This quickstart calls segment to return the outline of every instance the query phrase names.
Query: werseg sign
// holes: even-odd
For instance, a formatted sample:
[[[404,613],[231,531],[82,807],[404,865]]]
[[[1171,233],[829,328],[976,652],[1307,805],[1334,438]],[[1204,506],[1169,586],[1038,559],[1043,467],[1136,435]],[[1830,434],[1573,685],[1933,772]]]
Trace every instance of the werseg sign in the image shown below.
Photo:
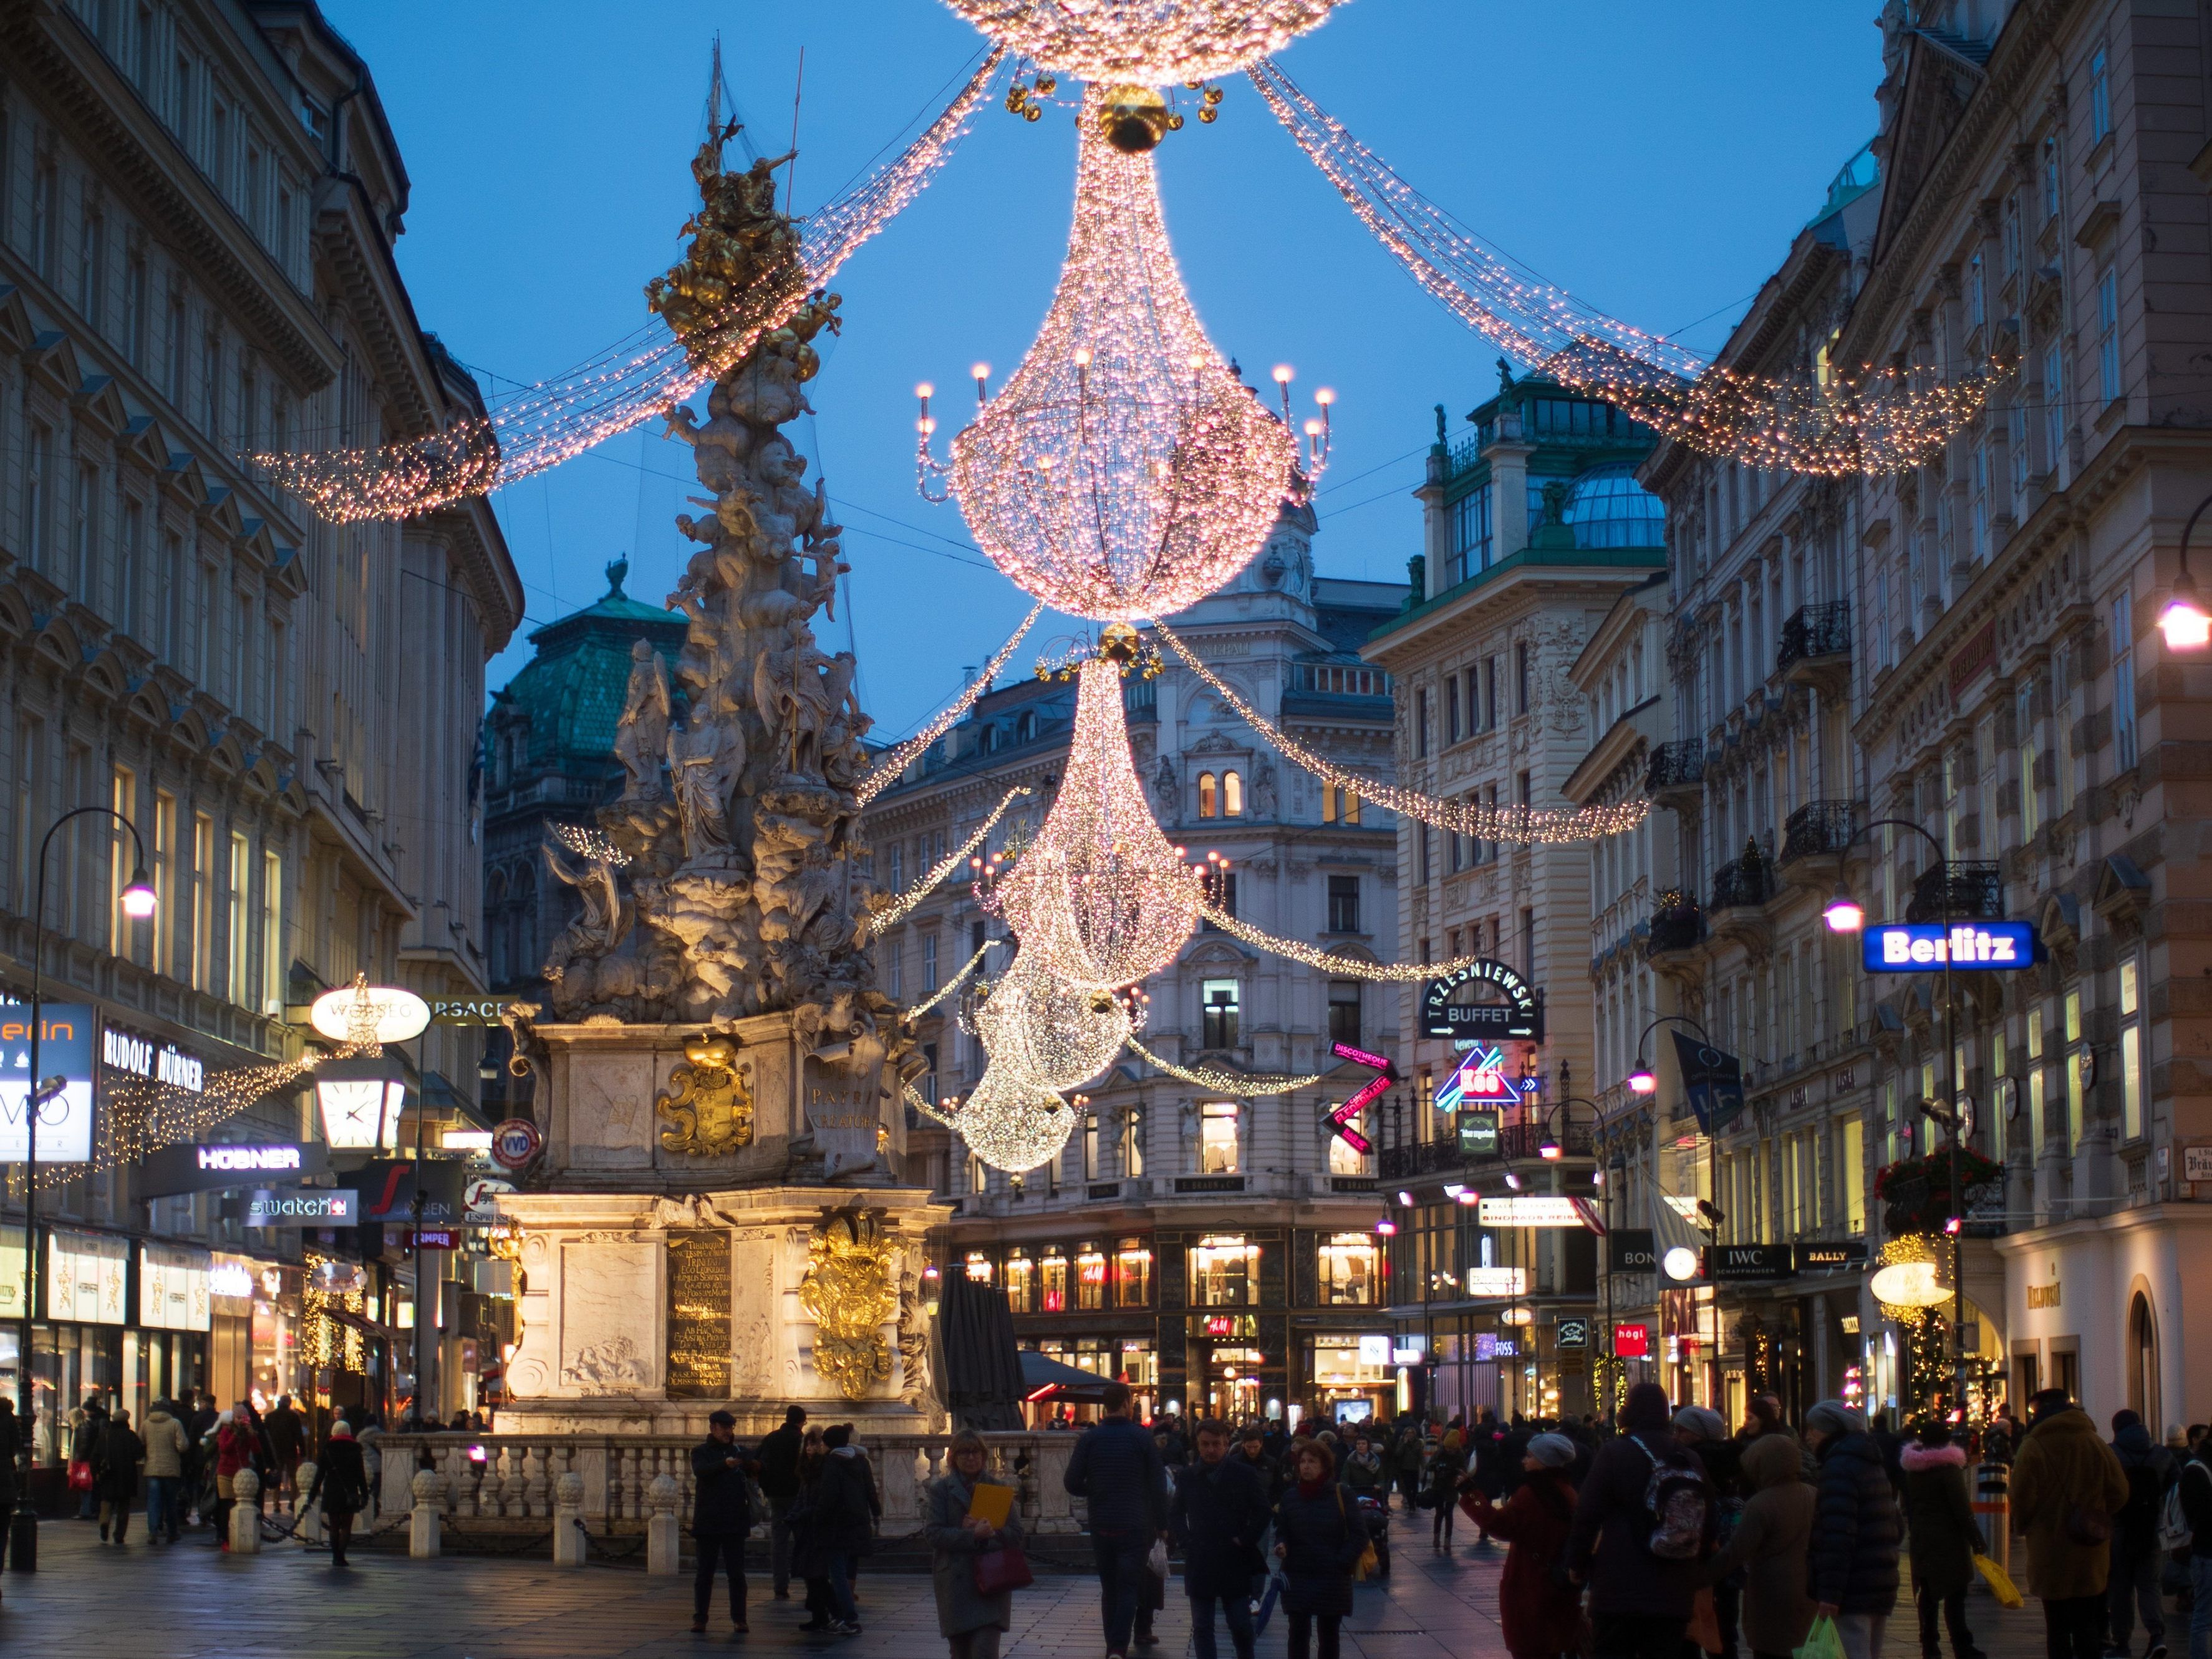
[[[2036,939],[2032,924],[2016,921],[1978,921],[1953,922],[1883,924],[1868,927],[1863,934],[1863,969],[1869,973],[1911,973],[1947,967],[1960,970],[2021,970],[2034,964]]]

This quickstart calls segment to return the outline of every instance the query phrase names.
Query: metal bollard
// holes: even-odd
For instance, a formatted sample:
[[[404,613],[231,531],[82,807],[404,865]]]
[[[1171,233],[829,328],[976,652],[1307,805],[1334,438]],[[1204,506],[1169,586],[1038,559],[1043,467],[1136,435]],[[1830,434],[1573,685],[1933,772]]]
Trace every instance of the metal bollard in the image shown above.
[[[2010,1575],[2011,1566],[2008,1484],[2008,1467],[2000,1462],[1984,1462],[1977,1466],[1975,1496],[1971,1508],[1982,1528],[1990,1557]]]

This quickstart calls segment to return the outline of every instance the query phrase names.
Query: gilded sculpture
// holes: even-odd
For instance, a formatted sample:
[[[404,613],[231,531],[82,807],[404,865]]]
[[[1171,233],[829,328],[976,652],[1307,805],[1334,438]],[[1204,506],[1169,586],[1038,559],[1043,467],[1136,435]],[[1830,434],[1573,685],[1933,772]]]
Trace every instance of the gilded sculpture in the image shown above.
[[[754,1136],[754,1106],[750,1086],[750,1066],[738,1064],[737,1043],[725,1036],[689,1039],[684,1047],[687,1062],[674,1068],[670,1077],[677,1092],[656,1097],[655,1112],[670,1125],[660,1133],[661,1146],[666,1151],[704,1157],[722,1157],[750,1144]]]
[[[811,1231],[810,1263],[798,1291],[801,1309],[815,1323],[813,1349],[816,1369],[848,1400],[860,1401],[892,1374],[892,1348],[882,1328],[898,1314],[899,1297],[890,1264],[898,1247],[883,1233],[880,1212],[842,1209],[828,1215]]]

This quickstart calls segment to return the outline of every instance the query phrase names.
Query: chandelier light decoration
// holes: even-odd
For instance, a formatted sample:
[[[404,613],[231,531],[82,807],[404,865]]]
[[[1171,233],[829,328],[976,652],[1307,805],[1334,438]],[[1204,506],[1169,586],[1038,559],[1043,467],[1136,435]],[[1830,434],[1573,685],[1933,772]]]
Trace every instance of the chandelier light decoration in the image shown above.
[[[1066,613],[1109,623],[1178,611],[1222,586],[1261,549],[1285,499],[1302,495],[1325,455],[1326,416],[1314,421],[1306,471],[1289,424],[1267,410],[1214,350],[1192,309],[1167,239],[1152,156],[1118,150],[1098,125],[1102,96],[1094,87],[1085,96],[1073,228],[1058,289],[1036,342],[996,397],[985,398],[987,370],[978,365],[979,410],[953,441],[949,466],[932,455],[931,386],[922,386],[917,463],[923,495],[941,501],[946,477],[975,539],[999,569],[1030,593]]]
[[[1002,917],[1042,968],[1074,990],[1113,990],[1133,984],[1167,965],[1194,930],[1203,895],[1203,866],[1186,862],[1183,850],[1170,845],[1154,822],[1131,760],[1121,690],[1121,664],[1099,656],[1079,670],[1077,708],[1063,782],[1036,840],[1006,876],[978,880],[978,901]]]
[[[1342,0],[946,0],[951,9],[1006,50],[1046,69],[1098,83],[1126,82],[1149,88],[1203,80],[1244,70],[1322,21]]]
[[[1613,404],[1668,437],[1747,465],[1832,477],[1890,474],[1921,463],[1976,416],[2008,369],[1993,357],[1948,380],[1921,372],[1869,365],[1819,380],[1742,374],[1715,365],[1672,343],[1616,320],[1514,266],[1456,224],[1322,109],[1273,63],[1255,63],[1249,75],[1273,112],[1369,231],[1431,296],[1504,353],[1550,378]]]
[[[1072,1090],[1097,1076],[1109,1066],[1133,1034],[1133,1014],[1119,998],[1105,991],[1071,992],[1024,949],[993,987],[975,1015],[976,1031],[993,1064],[1056,1092]]]
[[[1484,841],[1516,844],[1559,844],[1583,842],[1635,829],[1646,819],[1650,804],[1644,799],[1559,811],[1517,806],[1485,807],[1474,803],[1446,800],[1345,770],[1276,726],[1203,662],[1164,622],[1154,622],[1155,631],[1187,665],[1272,747],[1299,768],[1365,800],[1438,828]]]
[[[1012,636],[960,696],[917,732],[896,746],[860,780],[854,793],[863,807],[896,780],[909,765],[958,720],[992,685],[1017,647],[1045,610],[1042,599],[1030,611]]]
[[[948,1111],[922,1107],[926,1115],[955,1130],[974,1154],[992,1167],[1013,1174],[1032,1170],[1057,1156],[1073,1133],[1076,1116],[1063,1097],[1012,1068],[993,1061],[966,1099]]]

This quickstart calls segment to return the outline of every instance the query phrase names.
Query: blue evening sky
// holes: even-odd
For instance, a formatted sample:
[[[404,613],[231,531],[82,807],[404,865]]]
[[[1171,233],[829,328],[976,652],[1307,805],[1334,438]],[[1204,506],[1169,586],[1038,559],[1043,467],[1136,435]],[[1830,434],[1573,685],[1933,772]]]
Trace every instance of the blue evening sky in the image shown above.
[[[422,320],[467,364],[503,384],[555,374],[642,323],[641,284],[678,255],[714,32],[721,31],[730,84],[763,151],[787,148],[800,50],[805,53],[796,193],[804,211],[836,194],[963,77],[981,39],[936,0],[634,1],[325,0],[326,13],[368,60],[414,181],[399,258]],[[1872,1],[1352,0],[1280,60],[1316,100],[1424,191],[1524,264],[1620,319],[1715,347],[1873,126],[1880,58]],[[819,415],[798,447],[826,473],[854,571],[824,642],[858,648],[862,695],[884,738],[918,726],[1006,639],[1029,602],[974,551],[956,507],[926,504],[913,487],[913,385],[933,380],[959,412],[971,361],[1012,368],[1048,306],[1067,234],[1074,137],[1064,118],[1026,125],[991,104],[934,185],[840,274],[847,326],[811,392]],[[1297,366],[1299,392],[1336,388],[1336,453],[1319,501],[1321,574],[1399,580],[1420,535],[1415,487],[1439,400],[1458,418],[1494,386],[1494,352],[1421,293],[1365,234],[1243,81],[1231,81],[1219,123],[1173,135],[1159,152],[1170,234],[1208,332],[1257,385],[1278,361]],[[495,498],[536,626],[597,598],[607,560],[628,553],[633,596],[659,599],[688,551],[671,522],[690,483],[687,449],[657,437],[657,421]],[[520,639],[491,666],[495,688],[527,659]]]

